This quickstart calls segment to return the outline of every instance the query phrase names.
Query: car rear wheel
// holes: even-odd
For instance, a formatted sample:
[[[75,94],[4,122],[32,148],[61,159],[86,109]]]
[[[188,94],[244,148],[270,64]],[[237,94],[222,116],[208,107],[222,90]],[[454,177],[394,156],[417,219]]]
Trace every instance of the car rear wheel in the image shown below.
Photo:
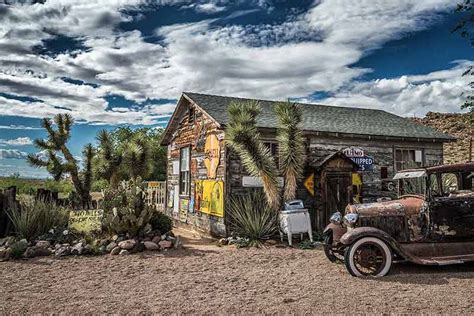
[[[387,275],[391,268],[392,264],[392,252],[389,246],[385,242],[378,238],[372,237],[365,237],[356,241],[356,242],[346,249],[345,254],[345,259],[344,261],[347,269],[351,275],[360,277],[361,276],[381,277]]]
[[[338,252],[332,245],[332,234],[329,234],[324,237],[324,251],[326,256],[330,261],[335,263],[339,263],[344,261],[344,257],[343,253]]]

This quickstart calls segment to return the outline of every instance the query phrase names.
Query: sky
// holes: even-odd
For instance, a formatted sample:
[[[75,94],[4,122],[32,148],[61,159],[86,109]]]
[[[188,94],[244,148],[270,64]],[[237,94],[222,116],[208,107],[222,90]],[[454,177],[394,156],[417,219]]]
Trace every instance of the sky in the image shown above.
[[[381,109],[406,117],[423,116],[429,111],[459,112],[470,79],[462,76],[463,71],[474,63],[473,50],[468,41],[450,32],[463,15],[455,12],[456,0],[306,0],[292,1],[270,0],[229,1],[145,0],[42,0],[0,0],[0,176],[18,173],[23,177],[46,177],[46,171],[28,166],[25,156],[38,151],[33,145],[33,139],[46,136],[40,125],[41,118],[53,116],[58,113],[70,113],[76,120],[70,145],[75,155],[79,155],[84,145],[95,140],[96,131],[122,126],[141,127],[165,127],[180,95],[184,91],[276,100],[289,99],[302,102]]]

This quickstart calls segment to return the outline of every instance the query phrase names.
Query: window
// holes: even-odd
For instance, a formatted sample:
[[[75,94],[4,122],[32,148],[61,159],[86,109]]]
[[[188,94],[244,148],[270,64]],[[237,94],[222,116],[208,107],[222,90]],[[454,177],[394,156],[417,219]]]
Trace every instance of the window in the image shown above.
[[[454,173],[445,173],[441,174],[441,181],[442,189],[444,196],[448,196],[450,193],[454,193],[458,191],[458,178],[456,174]]]
[[[381,179],[387,179],[388,177],[388,167],[384,166],[382,166],[381,165],[380,170]]]
[[[270,142],[264,142],[264,144],[270,151],[273,157],[277,167],[279,167],[279,152],[278,143]]]
[[[179,190],[180,195],[189,195],[190,189],[190,147],[185,147],[180,149],[180,162],[179,185]]]
[[[430,177],[430,189],[432,196],[437,197],[443,195],[441,194],[441,190],[440,188],[437,174],[431,174]]]
[[[412,168],[421,167],[423,163],[423,152],[420,150],[398,149],[396,149],[395,154],[395,167],[397,171],[400,170]]]

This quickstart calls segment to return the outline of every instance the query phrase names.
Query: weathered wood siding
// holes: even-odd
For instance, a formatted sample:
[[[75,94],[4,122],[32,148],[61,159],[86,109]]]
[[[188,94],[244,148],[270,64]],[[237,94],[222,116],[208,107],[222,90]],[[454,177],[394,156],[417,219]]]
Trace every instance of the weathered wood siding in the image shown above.
[[[225,188],[225,151],[223,138],[224,134],[210,118],[196,108],[194,121],[189,122],[189,111],[185,111],[179,118],[179,127],[174,131],[173,138],[168,147],[167,184],[167,199],[166,212],[170,215],[177,221],[191,225],[207,233],[218,236],[223,236],[226,234],[224,222],[224,218],[207,214],[200,211],[194,207],[195,180],[208,180],[208,173],[204,161],[206,157],[204,150],[204,145],[207,135],[211,133],[215,133],[220,141],[220,158],[216,178],[211,180],[224,181]],[[173,168],[173,163],[180,160],[180,148],[190,146],[191,168],[190,166],[191,186],[189,195],[181,195],[175,191],[175,187],[179,185],[179,173],[174,175]],[[176,193],[179,195],[180,206],[185,199],[189,205],[187,212],[176,213],[174,205]]]

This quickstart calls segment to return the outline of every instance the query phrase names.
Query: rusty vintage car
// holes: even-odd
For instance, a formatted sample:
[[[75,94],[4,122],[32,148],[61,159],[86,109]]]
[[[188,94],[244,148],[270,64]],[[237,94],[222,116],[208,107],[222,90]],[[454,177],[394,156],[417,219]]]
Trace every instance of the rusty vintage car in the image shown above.
[[[324,232],[325,240],[325,253],[331,261],[343,261],[348,271],[354,276],[384,276],[389,272],[394,261],[405,260],[424,265],[443,265],[474,261],[474,162],[406,170],[398,172],[394,178],[398,183],[398,199],[382,202],[348,205],[343,216],[339,211],[333,214]]]

